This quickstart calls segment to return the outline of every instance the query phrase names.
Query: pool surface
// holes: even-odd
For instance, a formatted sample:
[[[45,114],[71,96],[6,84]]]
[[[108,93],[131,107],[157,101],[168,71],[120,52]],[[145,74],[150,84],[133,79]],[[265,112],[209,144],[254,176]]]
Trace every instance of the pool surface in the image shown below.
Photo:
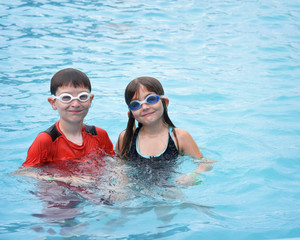
[[[24,0],[8,1],[0,0],[1,14],[0,30],[0,94],[1,98],[0,143],[0,239],[195,239],[300,239],[300,38],[300,1],[225,0],[121,1],[68,0],[60,1],[28,1]],[[171,186],[147,186],[141,182],[124,187],[121,198],[110,202],[101,201],[102,193],[106,189],[100,180],[96,185],[80,191],[52,181],[39,181],[31,178],[9,175],[21,166],[25,159],[28,148],[38,133],[52,125],[59,118],[47,101],[50,80],[54,73],[65,67],[78,68],[87,74],[91,80],[95,99],[85,122],[105,128],[115,146],[119,134],[127,125],[127,110],[123,95],[127,83],[138,76],[153,76],[161,81],[170,100],[169,115],[176,126],[188,130],[194,138],[205,157],[216,161],[211,171],[201,174],[201,184],[193,187]],[[188,157],[181,157],[178,161],[179,171],[186,174],[196,163]]]

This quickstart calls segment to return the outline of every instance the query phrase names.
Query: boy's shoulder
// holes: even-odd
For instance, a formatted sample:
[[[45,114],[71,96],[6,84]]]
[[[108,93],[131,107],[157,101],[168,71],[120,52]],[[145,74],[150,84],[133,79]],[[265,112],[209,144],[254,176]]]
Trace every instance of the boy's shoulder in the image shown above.
[[[41,133],[47,133],[51,137],[53,142],[59,137],[62,135],[59,131],[56,126],[57,123],[54,124],[46,130]]]
[[[44,136],[47,135],[51,137],[52,141],[53,142],[63,134],[58,130],[57,123],[54,123],[53,125],[48,128],[48,129],[44,131],[39,134],[40,136]],[[84,130],[85,132],[94,136],[106,134],[108,133],[103,129],[99,127],[92,125],[90,125],[84,124]]]
[[[85,132],[90,134],[94,136],[98,135],[103,136],[103,135],[107,135],[106,129],[105,131],[103,128],[92,125],[90,125],[84,124],[85,128]]]
[[[97,135],[98,133],[97,132],[97,128],[99,128],[93,125],[86,125],[85,123],[84,127],[85,125],[85,132],[89,133],[93,135]]]

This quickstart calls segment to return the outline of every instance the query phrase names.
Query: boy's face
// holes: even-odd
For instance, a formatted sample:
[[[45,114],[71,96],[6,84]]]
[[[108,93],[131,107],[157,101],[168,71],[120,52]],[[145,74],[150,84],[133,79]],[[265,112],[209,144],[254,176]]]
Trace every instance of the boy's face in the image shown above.
[[[48,100],[54,110],[57,110],[60,116],[60,121],[64,123],[71,124],[77,123],[78,124],[82,123],[84,119],[87,114],[92,102],[94,95],[92,94],[89,100],[85,102],[82,102],[77,99],[75,99],[68,103],[64,103],[62,102],[58,99],[54,99],[51,97],[48,98]],[[65,85],[67,86],[62,86],[58,88],[56,92],[56,96],[60,96],[61,94],[66,93],[70,94],[74,97],[77,97],[80,93],[85,92],[89,93],[89,89],[85,87],[75,87],[71,85]]]

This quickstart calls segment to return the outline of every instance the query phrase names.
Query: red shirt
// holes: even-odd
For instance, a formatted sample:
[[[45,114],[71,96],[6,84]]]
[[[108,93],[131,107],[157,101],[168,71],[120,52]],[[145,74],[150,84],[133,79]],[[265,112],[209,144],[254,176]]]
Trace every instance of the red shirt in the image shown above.
[[[113,144],[109,138],[107,133],[104,129],[97,127],[92,126],[84,125],[82,131],[83,143],[82,145],[78,145],[68,140],[59,128],[59,121],[47,130],[39,134],[29,148],[26,160],[23,164],[24,167],[37,167],[44,166],[50,163],[56,164],[60,164],[63,162],[85,162],[89,161],[93,157],[97,155],[103,156],[106,154],[110,155],[114,155]]]

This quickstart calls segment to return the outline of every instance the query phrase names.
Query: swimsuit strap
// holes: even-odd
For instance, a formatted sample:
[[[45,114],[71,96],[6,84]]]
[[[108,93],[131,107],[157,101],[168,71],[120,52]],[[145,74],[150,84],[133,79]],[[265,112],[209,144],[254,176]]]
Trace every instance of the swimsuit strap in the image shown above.
[[[170,127],[169,125],[169,129],[171,129],[172,130],[170,134],[174,142],[176,141],[176,144],[175,145],[178,151],[179,151],[179,144],[176,131],[175,132],[175,127]],[[173,135],[174,133],[174,137]]]

